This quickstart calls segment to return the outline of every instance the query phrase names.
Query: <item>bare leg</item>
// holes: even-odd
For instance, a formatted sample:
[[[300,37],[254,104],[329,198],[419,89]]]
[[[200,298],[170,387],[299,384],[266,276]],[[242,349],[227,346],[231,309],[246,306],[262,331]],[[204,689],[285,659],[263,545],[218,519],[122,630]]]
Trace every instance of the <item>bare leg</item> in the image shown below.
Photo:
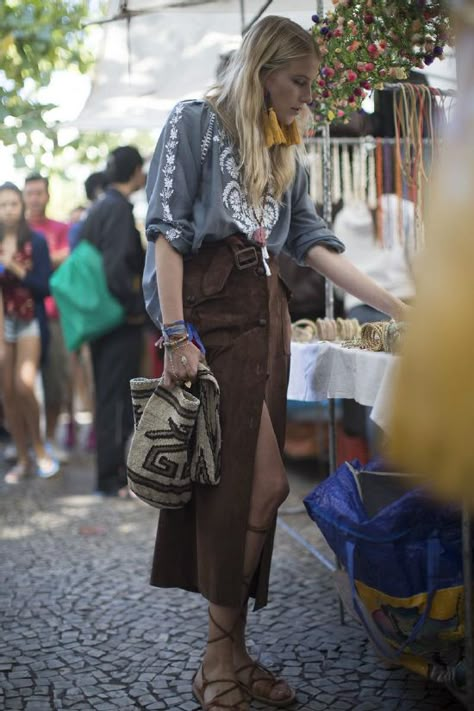
[[[197,684],[200,689],[205,681],[217,680],[206,688],[204,699],[208,703],[214,698],[217,704],[209,706],[211,711],[219,711],[218,696],[224,691],[228,692],[222,697],[222,703],[228,704],[242,702],[234,708],[240,710],[249,708],[242,700],[242,693],[235,688],[236,678],[247,684],[250,672],[247,668],[254,665],[246,649],[245,642],[246,607],[249,585],[258,565],[268,529],[271,527],[278,507],[285,499],[288,493],[288,483],[268,411],[264,403],[256,451],[254,480],[251,500],[249,526],[246,539],[242,591],[242,606],[238,608],[226,608],[211,604],[209,608],[209,638],[202,665],[196,677]],[[263,694],[276,701],[287,698],[292,692],[284,682],[276,683],[269,676],[251,685],[254,692]],[[238,669],[242,669],[242,673],[237,676]]]
[[[278,508],[288,495],[289,489],[286,472],[280,454],[276,438],[266,404],[264,403],[256,452],[254,476],[245,553],[243,589],[243,605],[233,637],[234,641],[233,650],[235,668],[238,672],[237,677],[255,693],[272,701],[281,702],[287,699],[292,699],[293,693],[285,681],[277,680],[260,668],[255,669],[255,664],[248,653],[245,640],[245,630],[247,618],[247,610],[248,588],[259,563],[267,532],[273,524]]]
[[[18,395],[15,388],[15,372],[17,353],[17,343],[5,343],[5,355],[3,371],[3,392],[5,416],[10,433],[17,450],[18,462],[26,470],[28,466],[28,443],[26,430],[23,418],[23,410],[18,400]]]
[[[31,442],[37,458],[47,458],[40,432],[40,416],[39,407],[35,392],[35,381],[38,370],[41,346],[39,337],[31,337],[20,338],[17,343],[17,352],[15,372],[15,388],[19,396],[23,418],[26,425],[26,430]]]
[[[209,619],[208,642],[201,666],[196,675],[193,685],[197,694],[208,706],[209,711],[217,711],[221,708],[230,708],[236,711],[247,711],[248,705],[238,683],[234,668],[233,653],[233,633],[241,612],[240,608],[231,608],[210,604],[209,609]],[[225,706],[219,706],[220,702]]]

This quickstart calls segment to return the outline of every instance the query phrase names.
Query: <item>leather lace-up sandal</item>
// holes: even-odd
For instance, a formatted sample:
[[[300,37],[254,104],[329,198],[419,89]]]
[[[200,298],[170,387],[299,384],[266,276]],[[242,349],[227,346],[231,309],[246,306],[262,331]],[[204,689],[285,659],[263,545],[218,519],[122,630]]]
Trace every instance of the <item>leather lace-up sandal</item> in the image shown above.
[[[242,690],[242,686],[233,679],[222,679],[208,680],[205,675],[203,667],[201,667],[202,681],[201,687],[198,686],[195,676],[192,686],[193,695],[204,711],[217,711],[220,709],[225,709],[228,711],[248,711],[248,704],[247,700],[243,698],[239,703],[227,703],[223,700],[226,695],[237,689]],[[223,683],[229,684],[229,688],[216,694],[212,699],[206,702],[205,697],[206,689],[215,684],[221,684]]]
[[[223,709],[229,711],[248,711],[248,702],[250,698],[241,685],[235,678],[214,679],[210,680],[206,676],[204,668],[204,664],[201,665],[202,684],[199,686],[197,682],[197,674],[193,677],[192,687],[193,695],[204,711],[218,711]],[[233,632],[238,619],[230,631],[227,630],[217,623],[209,610],[209,616],[213,624],[222,634],[208,642],[208,645],[227,639],[233,640]],[[211,700],[207,701],[205,699],[206,690],[211,686],[218,684],[227,684],[229,687],[217,693]],[[225,701],[225,697],[236,690],[240,690],[241,699],[238,703]]]
[[[278,678],[268,669],[256,661],[254,661],[236,669],[236,674],[239,678],[239,683],[242,689],[253,699],[278,708],[284,708],[292,704],[296,698],[296,692],[288,687],[288,695],[281,698],[275,698],[271,695],[273,690],[279,685],[284,684],[288,686],[284,680]],[[254,687],[260,683],[265,683],[268,687],[268,693],[263,695],[261,687],[257,692]],[[246,682],[241,680],[242,675],[246,676]]]

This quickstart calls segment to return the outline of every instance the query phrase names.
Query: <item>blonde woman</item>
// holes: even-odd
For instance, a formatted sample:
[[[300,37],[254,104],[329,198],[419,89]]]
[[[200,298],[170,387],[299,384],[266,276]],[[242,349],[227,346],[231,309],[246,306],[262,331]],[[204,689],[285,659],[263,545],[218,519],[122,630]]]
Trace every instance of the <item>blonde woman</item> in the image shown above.
[[[191,503],[181,510],[161,512],[151,582],[155,586],[176,587],[199,592],[209,601],[209,634],[203,661],[193,681],[193,693],[205,711],[246,710],[252,698],[280,708],[291,704],[296,695],[288,684],[254,661],[246,651],[245,634],[248,599],[254,597],[256,609],[266,605],[276,512],[289,490],[281,455],[284,437],[286,392],[290,350],[290,324],[287,306],[287,291],[278,274],[277,254],[283,249],[299,262],[317,270],[364,301],[397,318],[404,306],[361,274],[341,254],[344,246],[317,215],[310,200],[297,119],[312,98],[311,86],[318,74],[319,56],[310,34],[288,19],[270,16],[254,24],[219,82],[203,101],[182,102],[175,107],[159,139],[148,178],[149,210],[147,220],[148,251],[143,283],[149,314],[165,335],[164,383],[170,387],[194,380],[203,353],[220,385],[223,440],[220,484],[216,488],[196,486]]]

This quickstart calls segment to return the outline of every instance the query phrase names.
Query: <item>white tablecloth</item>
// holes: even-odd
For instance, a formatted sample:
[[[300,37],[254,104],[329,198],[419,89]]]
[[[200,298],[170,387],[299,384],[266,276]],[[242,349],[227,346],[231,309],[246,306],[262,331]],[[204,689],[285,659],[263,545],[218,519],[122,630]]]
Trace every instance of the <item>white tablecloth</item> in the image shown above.
[[[387,427],[390,389],[397,358],[390,354],[382,352],[374,352],[358,349],[349,349],[330,342],[317,342],[308,344],[293,342],[291,348],[291,363],[288,393],[288,399],[302,401],[317,401],[329,398],[346,398],[353,399],[363,405],[372,406],[371,418],[383,429]]]

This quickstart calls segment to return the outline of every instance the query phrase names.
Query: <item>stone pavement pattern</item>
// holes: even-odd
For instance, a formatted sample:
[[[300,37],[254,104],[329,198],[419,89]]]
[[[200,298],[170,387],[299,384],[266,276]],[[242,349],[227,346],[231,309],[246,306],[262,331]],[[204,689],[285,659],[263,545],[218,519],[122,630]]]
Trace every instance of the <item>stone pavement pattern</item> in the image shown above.
[[[108,711],[156,710],[191,711],[199,709],[190,692],[191,679],[198,665],[206,632],[206,605],[198,596],[176,591],[156,590],[147,584],[157,517],[156,511],[137,501],[103,500],[93,497],[92,459],[77,454],[64,472],[51,480],[33,480],[13,488],[0,483],[0,709]],[[388,671],[382,667],[355,621],[340,626],[337,601],[329,572],[283,530],[278,530],[272,574],[271,603],[263,612],[250,615],[251,650],[298,689],[298,699],[291,709],[349,711],[431,711],[463,709],[447,691],[402,670]],[[302,490],[308,491],[314,483],[291,476],[292,490],[287,511],[300,504]],[[317,538],[317,529],[302,513],[285,516],[285,522]],[[272,707],[254,703],[252,709],[263,711]]]

